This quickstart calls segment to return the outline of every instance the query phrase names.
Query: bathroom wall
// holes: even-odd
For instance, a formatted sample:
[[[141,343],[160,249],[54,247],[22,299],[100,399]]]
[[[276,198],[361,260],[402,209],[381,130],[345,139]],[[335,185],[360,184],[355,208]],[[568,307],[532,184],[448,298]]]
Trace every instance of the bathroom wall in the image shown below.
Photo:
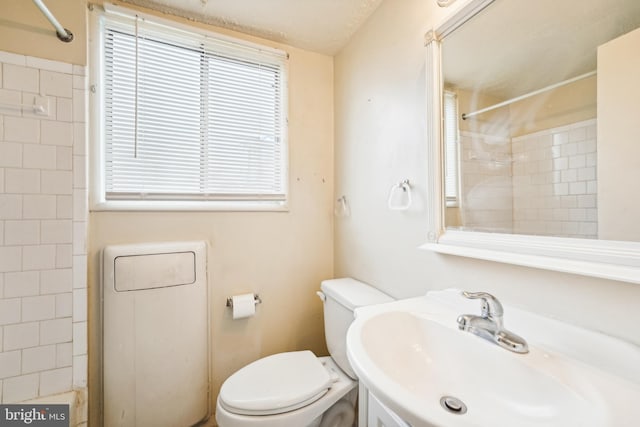
[[[634,188],[640,180],[640,145],[638,141],[640,127],[638,99],[640,99],[640,87],[637,83],[637,77],[640,72],[640,60],[636,54],[640,48],[640,28],[602,45],[598,50],[598,91],[599,97],[598,114],[599,118],[598,139],[603,142],[598,151],[598,199],[599,209],[598,226],[602,238],[619,240],[640,241],[640,234],[637,219],[640,208],[640,201]]]
[[[221,30],[225,33],[283,49],[289,53],[289,174],[290,191],[288,212],[91,212],[89,234],[89,287],[92,292],[90,310],[93,314],[90,330],[92,355],[91,386],[99,389],[99,331],[98,326],[99,252],[105,245],[141,242],[184,240],[205,240],[208,244],[208,275],[210,287],[213,384],[212,403],[223,381],[239,368],[263,356],[284,351],[310,349],[321,355],[327,354],[324,339],[322,304],[316,294],[322,280],[333,277],[333,63],[331,57]],[[230,310],[225,305],[227,297],[248,292],[258,293],[262,300],[254,318],[232,321]],[[91,425],[99,426],[99,395],[92,393]]]
[[[75,39],[70,43],[63,43],[56,37],[54,28],[46,19],[32,1],[0,1],[0,50],[19,54],[80,65],[86,65],[86,20],[85,15],[87,0],[47,0],[45,4],[63,26],[73,33]]]
[[[336,161],[336,195],[346,195],[351,205],[351,217],[335,219],[335,276],[347,275],[366,281],[396,297],[417,296],[429,290],[452,287],[493,292],[505,302],[616,336],[640,344],[636,326],[640,320],[637,303],[640,299],[640,286],[618,282],[434,253],[417,249],[426,239],[426,216],[424,208],[426,166],[425,91],[425,56],[423,35],[451,11],[439,8],[434,1],[412,0],[386,0],[335,59]],[[413,182],[416,202],[408,212],[390,212],[385,205],[389,187],[405,177]],[[459,7],[466,2],[459,0],[451,7]]]
[[[86,225],[87,217],[85,126],[86,67],[0,51],[0,403],[11,403],[38,398],[75,390],[79,391],[80,413],[75,419],[79,422],[86,421],[87,351]],[[21,105],[45,105],[46,111],[41,114]]]

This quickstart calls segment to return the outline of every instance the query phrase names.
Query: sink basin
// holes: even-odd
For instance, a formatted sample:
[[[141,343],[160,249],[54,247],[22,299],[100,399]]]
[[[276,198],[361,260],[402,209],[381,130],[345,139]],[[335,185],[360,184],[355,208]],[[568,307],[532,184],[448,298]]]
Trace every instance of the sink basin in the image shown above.
[[[637,371],[640,361],[640,349],[597,333],[593,333],[550,319],[506,307],[504,316],[509,328],[529,341],[530,352],[526,354],[516,354],[457,328],[456,318],[459,314],[479,311],[478,305],[458,301],[456,293],[446,291],[436,295],[358,309],[356,319],[349,331],[347,340],[349,359],[361,382],[382,402],[414,427],[447,426],[472,426],[619,427],[636,425],[640,419],[640,383],[607,370],[605,365],[617,362],[615,368]],[[618,355],[589,353],[581,360],[573,357],[581,348],[611,344]],[[448,410],[440,404],[443,396],[453,396],[466,405],[465,414]]]

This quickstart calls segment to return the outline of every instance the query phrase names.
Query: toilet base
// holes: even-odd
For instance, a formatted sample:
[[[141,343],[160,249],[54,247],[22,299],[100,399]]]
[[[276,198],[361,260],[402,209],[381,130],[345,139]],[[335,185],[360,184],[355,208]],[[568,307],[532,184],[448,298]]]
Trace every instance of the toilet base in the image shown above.
[[[222,407],[218,398],[215,417],[219,427],[318,427],[322,425],[323,415],[337,402],[349,394],[351,404],[353,405],[357,391],[357,381],[350,378],[340,370],[331,357],[320,357],[319,359],[326,367],[334,372],[337,379],[327,393],[316,401],[302,408],[281,414],[257,416],[233,414]],[[348,393],[353,390],[352,394]]]

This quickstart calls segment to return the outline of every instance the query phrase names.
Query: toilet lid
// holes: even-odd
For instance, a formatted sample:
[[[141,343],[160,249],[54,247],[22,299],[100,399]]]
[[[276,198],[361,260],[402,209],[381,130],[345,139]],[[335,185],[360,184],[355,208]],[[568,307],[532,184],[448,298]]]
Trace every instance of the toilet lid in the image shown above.
[[[315,355],[310,351],[300,351],[276,354],[258,360],[246,366],[235,373],[225,381],[221,388],[219,397],[221,405],[230,412],[243,415],[268,415],[288,412],[308,405],[323,396],[328,390],[332,383],[330,375]]]

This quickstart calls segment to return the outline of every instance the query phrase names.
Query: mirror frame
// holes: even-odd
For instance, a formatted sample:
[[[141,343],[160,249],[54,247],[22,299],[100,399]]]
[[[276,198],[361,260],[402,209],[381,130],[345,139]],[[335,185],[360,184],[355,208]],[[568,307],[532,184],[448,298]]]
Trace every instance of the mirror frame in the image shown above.
[[[442,138],[443,127],[442,110],[443,84],[441,52],[443,39],[496,0],[470,0],[466,4],[425,35],[426,59],[426,73],[427,177],[427,242],[419,248],[441,253],[576,274],[633,283],[640,283],[640,242],[634,242],[493,233],[453,230],[446,230],[444,222],[445,204],[443,200],[443,161]]]

